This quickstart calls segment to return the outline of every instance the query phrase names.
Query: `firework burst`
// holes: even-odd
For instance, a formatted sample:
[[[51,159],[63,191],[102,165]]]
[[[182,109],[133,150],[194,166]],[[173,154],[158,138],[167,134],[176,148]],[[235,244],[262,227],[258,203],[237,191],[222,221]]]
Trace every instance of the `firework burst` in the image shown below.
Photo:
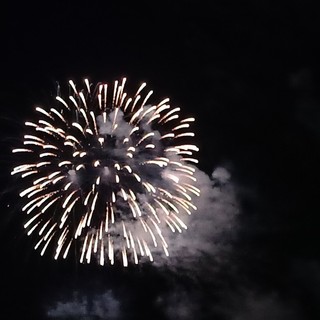
[[[82,90],[78,89],[73,81],[69,81],[70,96],[63,98],[59,92],[52,106],[48,108],[36,107],[36,121],[25,122],[26,130],[22,146],[11,151],[18,155],[19,164],[12,171],[11,175],[18,175],[22,180],[24,187],[20,194],[24,202],[22,211],[26,213],[27,219],[24,226],[28,235],[34,236],[36,240],[35,248],[43,255],[51,246],[55,260],[61,257],[66,258],[72,246],[79,248],[80,261],[89,263],[93,258],[103,265],[107,263],[113,264],[118,258],[127,267],[129,260],[137,264],[144,256],[153,262],[153,253],[160,251],[169,256],[168,242],[163,235],[168,227],[173,232],[180,232],[187,227],[184,221],[196,208],[191,199],[201,193],[195,185],[194,166],[197,161],[193,155],[199,149],[189,141],[195,134],[189,130],[195,118],[180,118],[178,107],[172,108],[169,103],[169,99],[165,99],[156,104],[148,103],[153,91],[144,94],[145,82],[140,86],[134,95],[129,96],[125,91],[126,78],[111,85],[98,83],[94,88],[86,78]]]

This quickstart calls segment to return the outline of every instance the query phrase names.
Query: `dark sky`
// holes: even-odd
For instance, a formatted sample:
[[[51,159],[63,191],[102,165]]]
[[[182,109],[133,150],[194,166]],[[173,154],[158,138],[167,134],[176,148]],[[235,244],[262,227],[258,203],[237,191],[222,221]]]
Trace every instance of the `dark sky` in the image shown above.
[[[3,182],[1,197],[0,241],[2,274],[0,317],[16,319],[159,319],[291,320],[318,319],[320,315],[320,260],[319,248],[320,206],[319,202],[320,154],[320,21],[318,12],[311,1],[163,1],[112,1],[44,2],[40,5],[4,1],[1,6],[0,148],[1,178]],[[66,86],[69,79],[80,81],[86,76],[93,82],[116,80],[125,76],[132,85],[146,81],[160,98],[168,96],[187,113],[196,117],[196,137],[199,147],[199,168],[209,176],[216,167],[224,167],[230,172],[235,201],[239,210],[234,228],[218,239],[228,248],[228,254],[211,252],[199,260],[200,270],[184,271],[147,265],[128,269],[117,268],[101,270],[98,266],[79,266],[71,262],[56,262],[33,251],[31,241],[23,234],[15,199],[17,195],[9,177],[11,165],[10,149],[22,132],[24,119],[31,116],[35,104],[48,102],[55,91],[56,82]]]

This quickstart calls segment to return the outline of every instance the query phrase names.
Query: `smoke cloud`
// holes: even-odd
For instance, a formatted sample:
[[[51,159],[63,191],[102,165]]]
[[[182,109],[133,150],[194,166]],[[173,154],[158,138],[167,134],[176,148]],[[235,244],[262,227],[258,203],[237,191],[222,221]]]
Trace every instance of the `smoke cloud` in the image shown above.
[[[231,174],[224,168],[218,167],[213,172],[211,177],[197,168],[194,175],[197,179],[197,186],[201,191],[201,196],[195,198],[193,203],[196,205],[197,209],[193,214],[189,216],[186,222],[189,229],[180,234],[166,232],[165,236],[169,239],[168,243],[170,252],[169,258],[158,263],[158,258],[155,263],[159,266],[162,264],[174,268],[184,268],[192,270],[195,268],[199,268],[199,264],[204,257],[212,256],[216,260],[222,259],[221,253],[229,250],[231,239],[235,237],[237,227],[236,220],[239,210],[235,195],[235,188],[231,181]]]
[[[114,297],[110,289],[104,293],[91,295],[80,293],[81,292],[73,291],[71,299],[64,301],[56,301],[54,305],[48,308],[47,315],[49,319],[111,319],[109,320],[119,319],[120,315],[120,306],[118,301]]]

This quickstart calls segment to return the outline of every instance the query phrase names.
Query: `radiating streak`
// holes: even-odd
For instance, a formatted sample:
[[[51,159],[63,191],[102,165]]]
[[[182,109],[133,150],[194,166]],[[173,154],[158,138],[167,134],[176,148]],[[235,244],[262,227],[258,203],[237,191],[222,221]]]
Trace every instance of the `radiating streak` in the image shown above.
[[[86,250],[86,246],[88,239],[88,234],[87,234],[84,241],[82,248],[82,251],[80,259],[80,263],[83,263],[84,255]]]
[[[69,242],[69,243],[63,255],[63,257],[65,260],[67,256],[71,245],[72,243],[72,238]]]
[[[57,224],[58,223],[54,223],[48,231],[44,237],[44,240],[47,241],[47,240],[55,228]]]
[[[75,86],[74,82],[71,80],[69,80],[69,84],[70,84],[75,94],[79,94],[78,93]]]
[[[47,152],[45,153],[40,153],[39,156],[40,158],[47,157],[57,157],[57,154]]]
[[[62,208],[66,208],[66,207],[68,203],[72,197],[78,190],[75,190],[69,194],[67,198],[66,196],[66,198],[62,205]]]
[[[106,84],[104,84],[104,109],[106,109],[107,99],[107,93],[108,85]]]
[[[132,100],[131,96],[127,101],[124,108],[124,111],[126,111],[132,101]]]
[[[149,112],[150,114],[150,112],[155,110],[156,108],[156,106],[151,106],[153,107],[150,107],[139,117],[138,122],[139,122],[146,117]]]
[[[134,100],[131,108],[131,112],[133,112],[138,101],[140,100],[141,96],[139,95],[137,95]]]
[[[36,111],[37,111],[43,114],[53,120],[54,120],[54,119],[47,111],[40,107],[36,107]]]
[[[153,260],[153,257],[149,248],[146,242],[143,240],[143,244],[146,254],[149,258],[149,259],[152,263]]]
[[[44,196],[40,196],[28,202],[22,209],[22,211],[24,211],[29,208],[32,204],[38,201],[40,201],[38,200],[46,197],[46,195],[42,195]]]
[[[77,130],[78,128],[80,132],[84,135],[85,135],[84,131],[80,124],[78,123],[73,122],[72,125],[72,126],[77,128]]]
[[[186,144],[185,145],[181,145],[175,147],[178,149],[187,150],[199,151],[199,148],[194,145]]]
[[[192,118],[187,118],[180,121],[180,123],[190,122],[194,122],[195,120],[195,118],[191,117]]]
[[[138,182],[141,182],[141,179],[139,175],[135,173],[133,173],[134,176]]]
[[[107,204],[106,210],[105,213],[106,211],[105,226],[105,230],[106,234],[108,232],[109,224],[109,208]]]
[[[173,233],[175,233],[175,230],[171,223],[167,220],[169,219],[165,219],[165,221]]]
[[[160,139],[173,138],[175,137],[175,134],[173,133],[168,133],[162,136],[161,137]]]
[[[150,234],[153,241],[154,247],[157,247],[157,244],[155,236],[153,232],[149,226],[146,221],[144,222],[147,229],[149,233]]]
[[[94,113],[91,111],[90,110],[90,115],[93,121],[94,127],[95,132],[98,137],[98,133],[96,121]]]
[[[149,92],[146,96],[141,105],[141,109],[142,109],[149,98],[153,93],[152,89],[150,92],[149,90]]]
[[[65,165],[70,165],[73,163],[70,161],[62,161],[58,163],[58,167],[61,167]]]
[[[84,106],[86,110],[88,109],[87,106],[85,98],[83,93],[82,90],[79,94],[79,95]]]
[[[32,227],[27,233],[27,234],[29,237],[38,226],[40,223],[40,221]]]
[[[180,180],[178,176],[177,178],[177,176],[173,174],[167,173],[166,176],[167,178],[175,182],[175,183],[179,183],[179,179]]]
[[[116,128],[116,122],[117,116],[119,109],[120,108],[115,108],[113,120],[112,126],[112,130],[115,130]]]
[[[190,151],[180,151],[176,153],[178,154],[176,155],[184,155],[184,154],[192,156],[190,155],[194,154]]]
[[[124,168],[130,173],[132,173],[132,170],[130,166],[129,165],[125,165]]]
[[[156,109],[155,113],[154,111],[154,116],[160,117],[161,112],[163,112],[165,110],[170,109],[170,105],[166,104],[164,104],[162,105]]]
[[[87,115],[87,114],[83,108],[80,108],[80,112],[85,120],[87,126],[89,126],[89,121]],[[87,128],[86,131],[87,133],[87,130],[91,130]]]
[[[69,182],[65,185],[64,190],[67,191],[70,186],[71,186],[72,182]]]
[[[44,166],[52,164],[51,163],[51,161],[45,161],[37,163],[36,167],[38,168]]]
[[[123,247],[122,250],[122,256],[123,262],[123,266],[126,267],[128,266],[128,261],[125,247]]]
[[[179,210],[176,208],[178,207],[176,207],[169,201],[165,199],[162,199],[162,201],[168,205],[173,210],[177,213],[179,213]]]
[[[32,197],[36,194],[46,189],[47,188],[43,188],[39,187],[39,188],[33,191],[27,195],[27,198],[31,198]]]
[[[33,205],[28,209],[27,213],[29,215],[35,208],[39,208],[48,198],[49,197],[43,197],[43,198],[38,201],[39,202],[33,203]]]
[[[94,235],[91,236],[91,237],[87,251],[86,258],[88,265],[90,262],[91,257],[92,245]]]
[[[14,149],[13,148],[12,153],[27,152],[34,152],[32,150],[23,148],[16,148],[18,149]]]
[[[128,248],[130,249],[130,242],[128,236],[128,234],[124,223],[122,220],[123,234],[124,239],[125,237],[126,243]]]
[[[184,186],[190,190],[190,191],[193,190],[197,192],[199,195],[200,193],[200,189],[196,187],[195,186],[190,184],[184,183]]]
[[[32,175],[38,173],[38,171],[36,170],[32,170],[34,171],[30,171],[22,174],[21,177],[24,178],[30,175]]]
[[[26,145],[35,145],[41,147],[45,146],[42,144],[44,143],[35,142],[37,141],[23,141],[25,142],[22,144]]]
[[[145,204],[147,205],[151,212],[153,214],[159,224],[161,222],[159,218],[155,209],[147,202]]]
[[[149,164],[154,164],[160,166],[158,167],[163,167],[168,165],[167,162],[158,160],[147,160],[149,161],[145,161],[144,163]]]
[[[198,180],[194,177],[190,175],[192,174],[189,173],[187,174],[180,174],[181,177],[184,177],[193,181],[197,181]]]
[[[91,211],[94,211],[96,202],[97,201],[98,193],[99,192],[97,192],[94,197],[93,202],[92,200]]]
[[[100,92],[98,95],[98,101],[99,107],[102,111],[102,98]],[[101,84],[100,87],[102,87]]]
[[[167,215],[169,215],[170,214],[168,210],[159,200],[155,199],[154,200],[160,207],[165,213]]]
[[[100,259],[99,261],[101,266],[105,265],[104,264],[104,248],[103,241],[101,242],[100,253]]]
[[[54,235],[55,234],[52,234],[48,241],[47,241],[40,254],[42,257],[44,255],[45,251],[47,248],[50,242]]]
[[[115,101],[118,84],[118,82],[116,79],[114,86],[113,96],[112,100],[113,98],[112,103],[113,107],[115,107]]]
[[[15,175],[14,174],[22,172],[27,171],[32,168],[32,169],[37,165],[33,164],[24,164],[26,165],[21,165],[14,168],[13,169],[11,173],[11,175]]]
[[[176,108],[175,108],[167,112],[159,121],[159,123],[163,123],[161,122],[167,123],[165,122],[170,121],[168,120],[164,121],[166,118],[167,120],[169,116],[169,120],[171,118],[170,116],[175,113],[180,111],[180,108],[178,107]],[[177,116],[179,115],[174,115]]]
[[[175,138],[185,137],[189,137],[187,136],[192,137],[196,136],[195,135],[194,133],[190,132],[185,132],[187,133],[182,133],[175,136]]]
[[[181,161],[186,161],[194,163],[198,163],[198,160],[193,158],[181,158]]]
[[[94,247],[93,252],[96,253],[97,253],[98,248],[98,244],[99,234],[97,229],[95,238],[94,242],[94,246],[93,249]]]
[[[115,221],[113,208],[111,204],[110,208],[111,218],[111,222],[113,225]]]
[[[45,142],[46,141],[36,136],[30,135],[24,135],[24,139],[28,139],[35,140],[42,143],[43,145]]]
[[[38,234],[41,236],[44,231],[51,221],[51,219],[49,219],[43,226],[40,230]]]
[[[151,117],[150,118],[147,123],[148,124],[152,123],[152,122],[160,117],[160,115],[159,114],[155,114]]]
[[[28,121],[26,121],[25,124],[27,126],[34,127],[38,127],[38,125]]]
[[[136,97],[141,91],[142,91],[145,86],[146,88],[146,83],[144,83],[146,82],[142,83],[135,94]]]
[[[43,149],[50,149],[59,150],[59,148],[53,145],[45,145],[44,144]]]
[[[76,101],[73,96],[69,96],[69,98],[75,106],[78,111],[80,109]]]
[[[187,123],[183,124],[181,124],[173,128],[172,131],[181,130],[179,129],[188,128],[191,126]]]
[[[19,194],[21,196],[19,197],[23,197],[32,191],[39,188],[39,186],[37,185],[33,186],[32,186],[26,189]]]
[[[41,211],[43,213],[55,202],[60,199],[58,198],[60,197],[58,197],[54,199],[47,204]]]
[[[188,215],[191,215],[191,211],[190,211],[188,206],[187,205],[184,201],[181,200],[183,199],[176,197],[174,197],[173,201],[174,201],[182,207],[180,208],[182,208],[186,211]]]
[[[24,228],[26,228],[34,221],[41,215],[41,212],[40,212],[34,216],[30,219],[29,218],[28,222],[24,224]]]
[[[66,140],[71,140],[75,142],[79,145],[81,146],[81,144],[79,140],[72,135],[68,135],[66,138]]]
[[[181,193],[187,200],[191,201],[192,200],[191,196],[190,196],[185,192],[181,190],[177,189],[177,192]]]
[[[133,115],[130,120],[129,123],[130,124],[134,123],[135,120],[138,119],[138,118],[143,110],[143,108],[139,108]]]
[[[169,257],[169,253],[167,248],[163,243],[163,249],[165,253],[166,256]]]
[[[110,261],[113,266],[114,263],[114,252],[112,243],[110,237],[110,235],[108,235],[108,256]]]
[[[168,245],[163,236],[161,230],[154,220],[153,221],[152,217],[148,216],[148,217],[153,224],[157,232],[157,234],[160,238],[164,247],[168,248]]]
[[[164,121],[164,123],[167,123],[168,122],[179,118],[179,115],[175,114],[177,115],[173,115]]]
[[[84,83],[85,82],[88,93],[90,93],[90,87],[89,80],[88,79],[84,79]]]
[[[60,236],[58,240],[58,245],[56,249],[56,253],[54,257],[54,258],[56,261],[58,257],[61,251],[61,250],[66,238],[66,234],[68,233],[68,230],[65,228],[63,232]]]
[[[154,136],[154,132],[151,132],[145,135],[140,139],[136,145],[136,146],[140,145],[143,141],[150,137]]]
[[[167,220],[171,220],[170,221],[178,231],[180,233],[182,233],[182,230],[175,220],[172,219],[170,215],[169,217],[168,215]]]
[[[186,225],[176,214],[172,213],[171,215],[173,216],[180,225],[182,228],[187,229],[187,226]]]
[[[57,96],[56,99],[57,100],[63,104],[69,111],[71,110],[68,105],[61,97]]]
[[[41,238],[35,246],[34,249],[37,250],[40,245],[43,241],[43,238]]]

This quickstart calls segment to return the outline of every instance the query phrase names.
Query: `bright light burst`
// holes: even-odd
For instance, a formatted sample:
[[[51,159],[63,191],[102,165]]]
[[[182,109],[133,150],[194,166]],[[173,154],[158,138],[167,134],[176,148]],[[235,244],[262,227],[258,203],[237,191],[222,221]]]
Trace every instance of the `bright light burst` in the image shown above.
[[[127,78],[123,78],[120,82],[116,80],[110,88],[107,84],[99,84],[94,87],[85,79],[83,89],[79,90],[73,81],[69,81],[69,90],[71,94],[65,99],[59,93],[52,106],[48,108],[36,107],[37,117],[35,122],[25,122],[26,128],[22,146],[11,151],[17,153],[20,164],[14,168],[11,174],[21,176],[25,188],[19,193],[25,203],[21,211],[26,212],[27,220],[24,225],[28,235],[34,236],[36,240],[35,248],[43,255],[48,247],[52,247],[54,258],[66,258],[72,245],[80,249],[80,263],[90,263],[92,257],[102,265],[107,263],[114,264],[115,260],[122,260],[123,265],[127,267],[129,261],[136,263],[146,257],[153,262],[153,252],[161,250],[165,255],[169,255],[168,244],[164,236],[167,227],[173,232],[181,232],[186,228],[185,219],[196,208],[192,202],[192,197],[200,195],[200,190],[195,186],[194,165],[197,161],[193,155],[199,149],[189,141],[195,134],[189,130],[195,118],[181,118],[179,114],[180,108],[170,106],[169,99],[165,99],[156,104],[149,104],[148,100],[154,91],[142,94],[147,83],[143,83],[131,98],[124,90]]]

